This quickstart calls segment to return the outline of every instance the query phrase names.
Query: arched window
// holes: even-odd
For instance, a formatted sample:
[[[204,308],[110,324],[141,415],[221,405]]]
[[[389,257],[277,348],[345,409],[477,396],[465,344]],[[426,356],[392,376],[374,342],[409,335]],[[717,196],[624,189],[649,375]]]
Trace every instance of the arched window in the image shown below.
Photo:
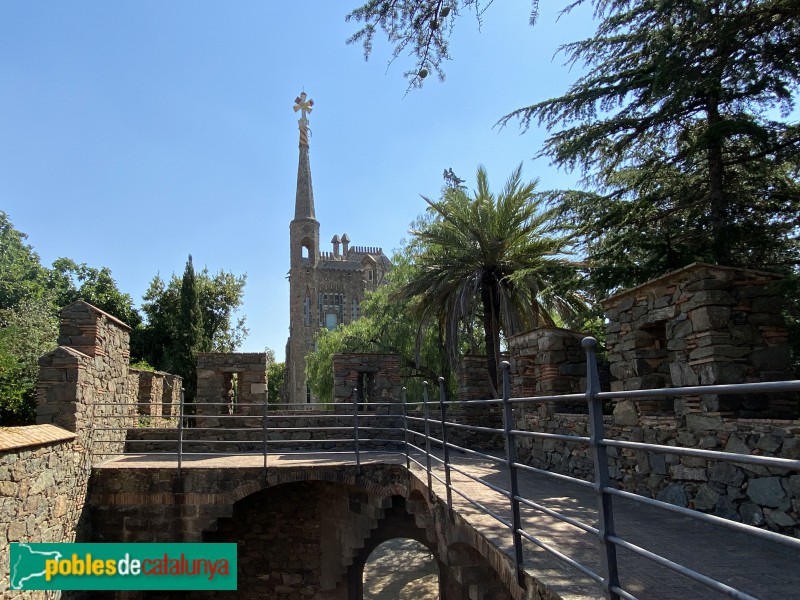
[[[308,326],[311,324],[310,305],[311,301],[310,296],[306,296],[304,300],[304,325]]]

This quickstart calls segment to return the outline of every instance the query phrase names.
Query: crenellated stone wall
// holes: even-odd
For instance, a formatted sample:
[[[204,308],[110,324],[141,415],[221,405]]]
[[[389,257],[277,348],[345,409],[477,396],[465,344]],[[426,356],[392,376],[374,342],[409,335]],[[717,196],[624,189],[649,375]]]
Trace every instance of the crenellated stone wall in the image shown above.
[[[129,327],[118,319],[83,301],[78,301],[63,308],[60,313],[59,347],[41,357],[37,391],[37,426],[5,428],[0,433],[0,544],[5,548],[0,554],[0,595],[26,598],[60,598],[61,592],[13,592],[9,590],[8,542],[69,542],[87,539],[85,504],[91,468],[123,451],[127,430],[140,425],[142,417],[154,422],[159,415],[167,426],[174,426],[180,394],[181,378],[166,373],[129,370]]]
[[[781,276],[771,273],[696,263],[609,298],[603,302],[608,323],[606,342],[613,380],[612,390],[622,390],[782,380],[792,378],[788,336],[781,313],[782,303],[771,287]],[[730,396],[710,395],[676,400],[638,401],[635,407],[639,415],[701,413],[748,417],[796,418],[799,414],[797,396]]]
[[[180,410],[182,377],[159,371],[148,371],[136,369],[129,369],[129,383],[130,401],[137,404],[136,409],[139,426],[144,427],[167,428],[176,426]]]
[[[221,423],[220,415],[258,416],[262,414],[267,396],[267,353],[198,353],[197,358],[197,381],[196,414],[209,417],[197,420],[197,427],[218,427]]]
[[[9,590],[8,542],[79,542],[87,537],[85,503],[92,465],[122,451],[126,431],[135,421],[128,370],[129,356],[129,327],[114,317],[82,301],[77,301],[61,310],[59,347],[39,358],[40,370],[37,386],[37,425],[4,429],[0,435],[0,546],[0,592],[3,597],[37,598],[60,598],[61,592],[18,592]]]
[[[515,398],[538,396],[584,393],[586,384],[586,358],[581,343],[586,334],[554,327],[541,327],[508,338],[511,372],[511,396]],[[584,401],[561,403],[556,408],[551,402],[545,405],[550,411],[586,413],[587,409]]]
[[[608,447],[609,469],[613,484],[620,489],[787,534],[800,537],[800,475],[794,471],[708,460],[701,458]],[[620,440],[794,459],[800,459],[800,421],[737,419],[690,414],[680,421],[670,417],[643,417],[637,426],[621,425],[610,416],[604,418],[607,438]],[[587,445],[558,440],[524,437],[516,440],[520,461],[535,467],[593,481],[593,463]],[[516,413],[516,428],[565,435],[588,436],[588,417],[584,415],[551,413],[527,410]]]
[[[135,412],[130,404],[131,393],[129,378],[129,327],[117,318],[81,300],[62,308],[60,315],[59,347],[39,358],[40,372],[37,384],[37,422],[41,424],[53,424],[77,434],[77,444],[102,460],[122,450],[126,428],[133,425]]]
[[[402,382],[400,376],[400,355],[390,354],[366,353],[335,354],[333,358],[334,388],[334,403],[352,403],[357,394],[360,403],[400,403],[402,398]]]

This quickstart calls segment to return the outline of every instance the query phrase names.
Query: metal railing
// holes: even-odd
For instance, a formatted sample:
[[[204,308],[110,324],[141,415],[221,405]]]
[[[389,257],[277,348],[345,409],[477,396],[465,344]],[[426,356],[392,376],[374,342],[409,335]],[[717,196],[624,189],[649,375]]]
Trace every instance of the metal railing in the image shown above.
[[[587,363],[587,388],[585,393],[517,398],[510,397],[510,363],[502,363],[502,398],[470,401],[446,400],[444,380],[439,380],[438,416],[432,416],[428,382],[424,383],[421,402],[407,401],[405,387],[399,402],[363,403],[330,406],[325,410],[309,413],[307,404],[274,406],[264,403],[259,414],[206,414],[217,406],[229,407],[229,403],[203,403],[192,405],[195,414],[187,414],[181,401],[175,439],[129,439],[125,451],[106,455],[135,454],[136,444],[152,444],[166,449],[147,453],[176,458],[179,472],[188,457],[252,454],[263,454],[263,467],[267,470],[269,454],[335,452],[361,466],[363,458],[373,453],[397,455],[410,470],[413,464],[425,471],[430,499],[436,500],[434,481],[444,488],[447,508],[454,510],[454,494],[507,528],[513,542],[513,558],[519,585],[525,586],[525,543],[531,543],[595,581],[608,599],[636,600],[636,596],[621,586],[617,548],[622,548],[726,596],[741,600],[756,600],[750,595],[624,539],[615,530],[614,498],[621,498],[781,544],[792,551],[800,552],[800,540],[773,532],[615,488],[609,473],[608,448],[653,452],[800,472],[800,460],[742,454],[605,438],[602,404],[606,400],[696,396],[704,394],[800,393],[800,381],[685,387],[613,392],[601,392],[595,356],[595,339],[583,339]],[[539,468],[518,461],[517,440],[525,437],[582,444],[589,448],[594,466],[593,482]],[[524,497],[520,492],[520,477],[524,472],[588,488],[596,495],[596,527]],[[601,569],[593,570],[523,527],[522,508],[537,511],[595,537],[601,549]],[[519,429],[515,428],[514,409],[548,403],[571,402],[584,399],[588,407],[588,437]],[[451,452],[487,461],[508,472],[508,490],[474,475],[462,464],[451,459]],[[453,472],[506,498],[510,519],[453,483]],[[450,441],[461,432],[501,438],[506,451],[501,455],[459,445]],[[456,410],[485,411],[498,408],[503,426],[495,427],[451,420]],[[121,431],[121,427],[98,427],[99,431]],[[431,434],[432,425],[440,430],[440,438]],[[220,427],[230,421],[231,427]]]

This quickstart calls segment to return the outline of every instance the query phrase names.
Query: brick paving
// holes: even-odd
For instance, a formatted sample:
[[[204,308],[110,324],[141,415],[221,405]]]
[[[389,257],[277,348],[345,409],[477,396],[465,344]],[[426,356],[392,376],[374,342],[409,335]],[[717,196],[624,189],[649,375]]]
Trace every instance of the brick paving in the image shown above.
[[[800,549],[768,541],[620,498],[614,498],[616,534],[623,539],[723,582],[761,600],[788,600],[800,597]],[[641,600],[714,600],[729,597],[620,548],[618,552],[620,579],[624,590]],[[524,472],[520,474],[520,492],[523,497],[592,526],[597,527],[596,497],[592,490],[572,483]],[[522,516],[524,530],[590,569],[600,571],[600,552],[596,537],[530,508],[524,508]],[[587,576],[525,540],[525,569],[565,600],[585,600],[603,597],[598,585]],[[513,549],[508,528],[455,493],[453,497],[454,509],[497,546],[512,555]],[[509,502],[503,495],[453,470],[451,476],[454,489],[474,499],[507,520],[511,519]],[[353,453],[288,453],[268,456],[268,468],[340,464],[354,464]],[[477,479],[507,490],[508,480],[505,467],[492,461],[453,453],[452,462]],[[234,456],[192,456],[183,459],[186,468],[263,466],[263,457],[256,455]],[[162,467],[167,463],[175,464],[174,456],[125,456],[104,464],[103,468]],[[403,455],[382,453],[363,453],[362,462],[404,462]],[[446,499],[445,486],[434,478],[433,487],[438,498]],[[422,482],[427,480],[426,471],[412,462],[412,471]],[[434,460],[434,472],[444,480],[443,466]],[[424,455],[416,454],[416,458],[424,464]]]

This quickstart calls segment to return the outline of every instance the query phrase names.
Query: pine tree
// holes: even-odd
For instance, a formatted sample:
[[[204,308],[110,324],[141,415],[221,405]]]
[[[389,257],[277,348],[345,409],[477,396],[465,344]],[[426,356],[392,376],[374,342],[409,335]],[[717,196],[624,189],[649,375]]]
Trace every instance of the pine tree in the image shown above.
[[[609,0],[596,3],[603,18],[595,37],[562,47],[572,62],[584,62],[589,73],[577,81],[565,95],[538,103],[505,117],[503,122],[518,116],[526,127],[536,120],[554,131],[542,152],[561,166],[582,168],[601,195],[591,200],[608,228],[628,227],[634,214],[643,223],[674,228],[676,215],[689,245],[683,252],[721,264],[764,267],[766,262],[796,262],[796,216],[800,207],[800,125],[779,119],[790,115],[800,80],[800,30],[796,2],[785,0]],[[617,210],[601,202],[631,201]]]

